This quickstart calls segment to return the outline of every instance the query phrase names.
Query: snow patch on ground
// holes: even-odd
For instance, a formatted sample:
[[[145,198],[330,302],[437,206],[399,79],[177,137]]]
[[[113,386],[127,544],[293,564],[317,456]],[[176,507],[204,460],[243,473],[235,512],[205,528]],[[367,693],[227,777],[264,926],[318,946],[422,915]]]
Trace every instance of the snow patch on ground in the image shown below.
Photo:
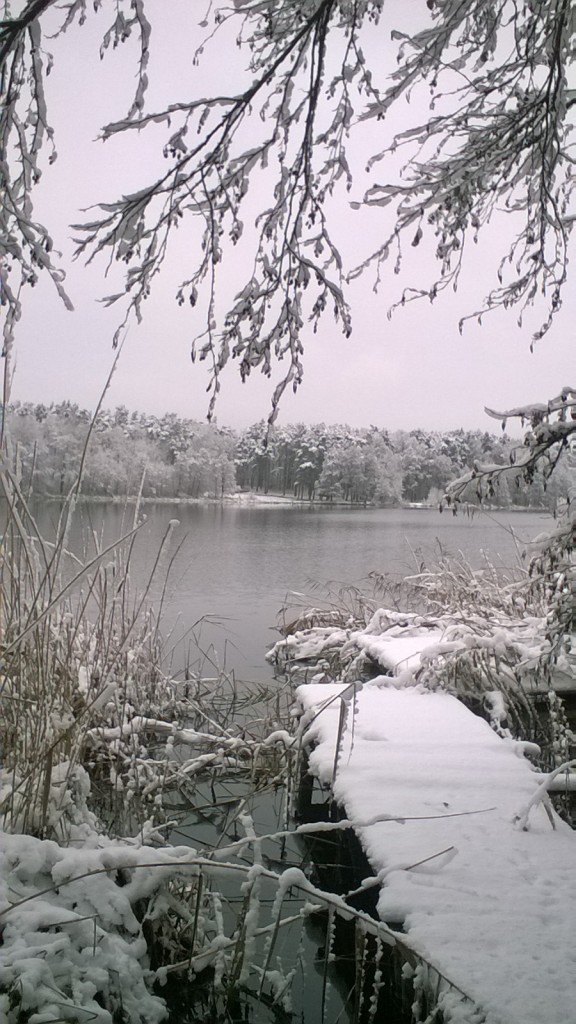
[[[403,670],[411,670],[420,666],[422,654],[441,642],[444,633],[440,630],[431,630],[424,634],[420,633],[412,636],[390,636],[386,634],[376,636],[358,633],[355,640],[359,648],[363,651],[382,668],[396,674]]]

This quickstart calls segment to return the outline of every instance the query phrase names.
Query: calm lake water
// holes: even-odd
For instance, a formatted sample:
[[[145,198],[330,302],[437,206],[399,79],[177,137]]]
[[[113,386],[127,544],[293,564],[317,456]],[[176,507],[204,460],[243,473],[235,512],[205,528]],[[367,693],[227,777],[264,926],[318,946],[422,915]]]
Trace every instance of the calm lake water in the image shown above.
[[[266,649],[275,641],[279,610],[287,603],[303,603],[290,594],[310,594],[310,603],[318,603],[321,595],[313,590],[317,584],[359,584],[373,569],[403,577],[416,571],[421,559],[433,559],[440,549],[451,554],[461,551],[478,568],[486,555],[497,567],[518,565],[519,552],[528,540],[551,525],[548,515],[535,513],[481,513],[471,518],[430,509],[369,509],[313,508],[293,506],[251,507],[172,505],[145,505],[146,521],[140,531],[131,565],[135,589],[147,579],[170,520],[178,519],[163,566],[175,552],[164,603],[164,631],[173,630],[172,639],[185,635],[193,627],[203,650],[240,678],[267,681],[272,673],[264,658]],[[129,527],[132,512],[114,504],[82,506],[78,511],[69,543],[78,552],[90,548],[92,530],[109,543]],[[40,526],[47,528],[57,517],[57,508],[45,505]],[[154,600],[159,602],[163,576],[161,571],[151,593]]]

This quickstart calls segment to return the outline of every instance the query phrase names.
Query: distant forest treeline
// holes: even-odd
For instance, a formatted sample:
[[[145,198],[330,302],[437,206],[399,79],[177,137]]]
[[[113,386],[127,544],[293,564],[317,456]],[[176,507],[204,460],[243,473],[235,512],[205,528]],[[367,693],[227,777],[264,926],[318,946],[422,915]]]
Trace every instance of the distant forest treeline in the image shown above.
[[[240,489],[293,496],[298,499],[387,505],[438,500],[447,482],[478,463],[509,464],[511,452],[520,442],[478,430],[428,431],[420,429],[392,432],[373,426],[366,428],[298,424],[275,428],[268,438],[266,424],[261,421],[242,432],[181,418],[171,413],[160,418],[120,408],[101,412],[94,425],[83,476],[84,495],[116,497],[141,493],[148,498],[221,498]],[[23,490],[29,495],[64,496],[75,481],[92,416],[69,401],[56,405],[14,403],[7,411],[9,450]],[[566,494],[570,468],[564,456],[546,488],[543,478],[536,478],[531,485],[502,478],[494,502],[500,505],[552,506]],[[470,485],[469,501],[476,501],[474,485]]]

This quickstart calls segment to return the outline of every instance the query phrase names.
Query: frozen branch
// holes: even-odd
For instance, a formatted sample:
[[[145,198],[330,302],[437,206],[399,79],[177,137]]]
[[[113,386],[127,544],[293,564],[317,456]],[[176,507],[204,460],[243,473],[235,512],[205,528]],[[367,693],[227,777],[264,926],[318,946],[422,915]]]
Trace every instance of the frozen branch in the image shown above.
[[[125,289],[103,300],[123,308],[121,331],[128,318],[138,318],[167,254],[174,230],[185,218],[200,224],[199,242],[176,296],[178,304],[202,308],[203,323],[192,342],[192,356],[210,363],[211,414],[224,368],[236,359],[243,381],[256,369],[270,377],[277,361],[286,365],[273,393],[271,422],[286,387],[298,388],[303,372],[303,337],[330,313],[348,336],[352,326],[345,288],[350,279],[373,267],[378,285],[384,263],[393,256],[400,271],[406,239],[412,248],[432,240],[438,268],[432,281],[405,288],[396,306],[424,297],[432,301],[447,287],[457,288],[468,240],[476,241],[497,210],[510,213],[519,231],[508,249],[498,254],[497,281],[475,316],[500,307],[523,310],[542,302],[546,311],[534,339],[543,337],[561,306],[567,271],[575,181],[571,115],[576,93],[569,85],[575,34],[570,0],[539,4],[430,2],[415,33],[391,32],[399,47],[396,67],[371,68],[365,45],[395,27],[385,22],[383,0],[264,0],[214,8],[202,24],[203,38],[193,59],[200,61],[205,46],[233,31],[248,78],[244,89],[178,99],[152,114],[145,109],[151,29],[143,0],[117,0],[113,21],[103,33],[100,55],[135,36],[138,42],[136,91],[128,113],[104,127],[102,138],[155,125],[167,128],[163,149],[169,168],[137,192],[100,204],[98,217],[80,226],[77,254],[91,260],[99,253],[125,264]],[[35,284],[39,270],[47,269],[63,301],[69,304],[48,231],[33,219],[31,194],[40,174],[39,154],[52,140],[42,86],[52,59],[42,51],[41,22],[52,8],[64,13],[59,35],[87,19],[86,0],[28,0],[20,16],[0,22],[0,170],[3,180],[0,244],[7,349],[20,313],[20,288]],[[403,155],[403,167],[395,179],[388,172],[364,189],[363,201],[352,205],[395,211],[393,226],[384,228],[382,243],[353,270],[347,269],[333,234],[331,199],[346,199],[356,176],[347,149],[366,122],[372,122],[374,143],[366,163],[369,175],[395,154]],[[429,112],[392,137],[385,124],[391,110],[414,91],[427,98]],[[536,434],[537,457],[572,433],[573,391],[569,394],[564,428]],[[226,294],[227,262],[235,246],[245,273],[235,298]],[[257,193],[258,211],[255,220],[247,199]]]

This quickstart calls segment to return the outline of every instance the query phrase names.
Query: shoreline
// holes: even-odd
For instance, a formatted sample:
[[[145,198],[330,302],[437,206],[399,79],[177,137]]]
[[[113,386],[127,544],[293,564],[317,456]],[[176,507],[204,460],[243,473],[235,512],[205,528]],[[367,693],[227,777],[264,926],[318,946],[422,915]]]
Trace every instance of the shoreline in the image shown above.
[[[77,500],[84,504],[159,505],[219,506],[254,508],[259,507],[290,507],[356,509],[399,509],[409,512],[440,510],[437,504],[405,502],[394,505],[379,505],[361,502],[329,501],[258,492],[240,492],[216,497],[206,495],[199,497],[139,497],[135,495],[78,495]],[[468,506],[459,510],[459,514],[479,514],[483,512],[507,512],[535,514],[551,514],[549,509],[536,506],[503,506],[483,504]],[[32,500],[61,504],[67,499],[54,495],[33,495]]]

